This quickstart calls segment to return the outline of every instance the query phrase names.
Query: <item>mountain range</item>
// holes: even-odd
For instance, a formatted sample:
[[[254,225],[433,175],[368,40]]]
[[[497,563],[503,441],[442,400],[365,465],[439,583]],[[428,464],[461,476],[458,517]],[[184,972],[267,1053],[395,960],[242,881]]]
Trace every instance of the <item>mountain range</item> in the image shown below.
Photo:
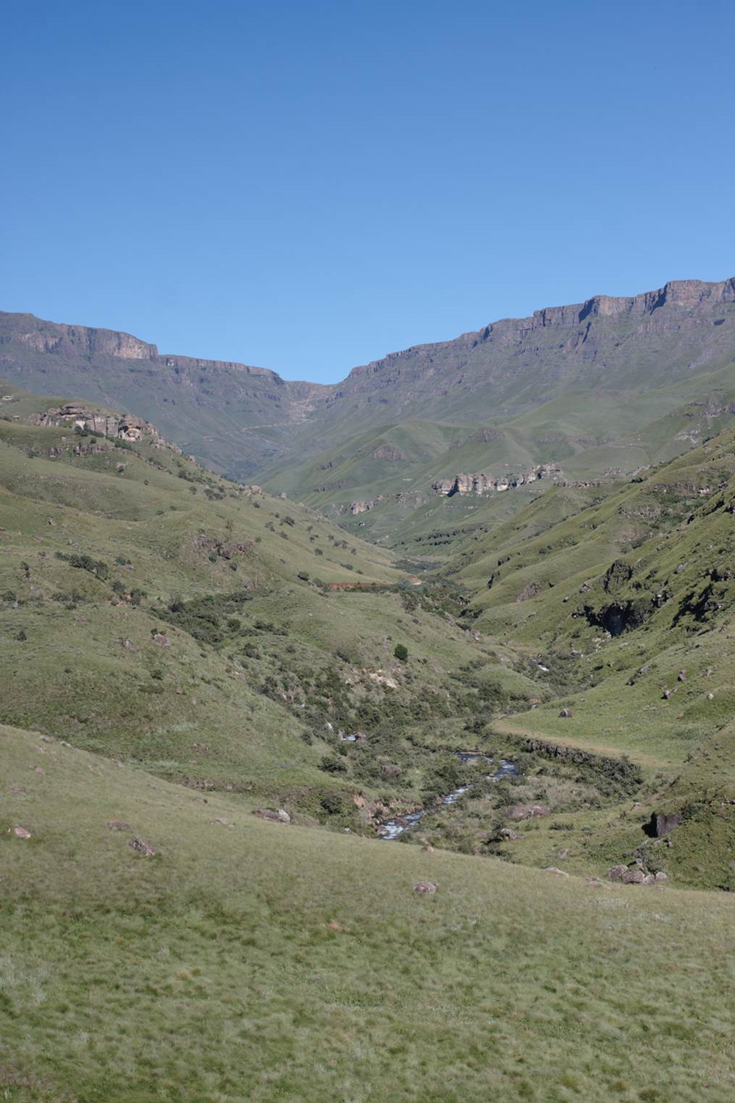
[[[86,398],[132,412],[155,423],[163,435],[215,470],[246,482],[256,479],[321,507],[348,510],[353,501],[372,501],[384,495],[369,526],[382,536],[432,495],[431,482],[465,472],[518,473],[525,467],[556,461],[571,480],[629,471],[681,449],[680,434],[690,428],[695,435],[732,400],[735,384],[732,350],[735,331],[735,279],[720,282],[672,281],[659,290],[630,297],[595,296],[581,304],[537,310],[530,318],[501,320],[446,342],[416,346],[352,370],[340,384],[326,385],[287,381],[265,368],[159,353],[156,346],[124,333],[45,321],[28,314],[0,314],[0,375],[26,390]],[[677,426],[660,420],[694,403],[705,417],[683,413]],[[384,502],[408,490],[398,509]]]

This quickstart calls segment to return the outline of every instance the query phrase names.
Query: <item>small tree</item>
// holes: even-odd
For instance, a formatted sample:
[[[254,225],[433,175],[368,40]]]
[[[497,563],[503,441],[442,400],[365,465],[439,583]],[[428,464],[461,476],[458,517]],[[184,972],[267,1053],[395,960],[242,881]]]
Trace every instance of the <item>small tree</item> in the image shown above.
[[[395,658],[404,663],[408,660],[408,650],[406,646],[402,644],[397,644],[394,650],[394,654]]]

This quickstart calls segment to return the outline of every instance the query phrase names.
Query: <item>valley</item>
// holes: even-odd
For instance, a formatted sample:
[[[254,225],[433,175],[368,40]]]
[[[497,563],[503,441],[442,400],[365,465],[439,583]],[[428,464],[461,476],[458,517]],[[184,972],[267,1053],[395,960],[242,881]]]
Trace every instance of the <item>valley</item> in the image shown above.
[[[287,1099],[499,1100],[724,1103],[733,1096],[731,962],[726,953],[735,884],[735,376],[732,285],[690,282],[628,300],[597,299],[357,369],[339,389],[287,383],[265,371],[165,356],[133,338],[4,315],[0,394],[0,882],[6,946],[0,954],[0,1088],[13,1103],[240,1100]]]

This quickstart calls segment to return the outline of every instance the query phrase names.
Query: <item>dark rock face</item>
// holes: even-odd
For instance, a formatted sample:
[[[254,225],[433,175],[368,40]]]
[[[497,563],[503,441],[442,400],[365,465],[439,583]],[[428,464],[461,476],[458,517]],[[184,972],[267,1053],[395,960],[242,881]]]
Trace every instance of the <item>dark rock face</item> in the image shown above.
[[[552,743],[532,737],[522,739],[523,750],[552,759],[560,759],[567,762],[583,764],[600,771],[607,777],[614,778],[626,790],[634,790],[642,784],[643,776],[639,767],[624,758],[619,759],[598,755],[580,748],[562,744]]]
[[[645,825],[644,830],[650,837],[659,838],[663,837],[680,825],[683,821],[683,815],[680,813],[653,813],[649,822]]]
[[[629,564],[621,560],[616,560],[611,565],[604,576],[603,585],[606,592],[614,591],[631,579],[633,572],[633,567]]]
[[[629,630],[639,627],[646,620],[653,610],[653,603],[649,600],[643,599],[637,601],[629,600],[622,602],[614,602],[597,610],[589,606],[585,606],[584,611],[586,619],[590,625],[602,628],[612,636],[617,636]]]

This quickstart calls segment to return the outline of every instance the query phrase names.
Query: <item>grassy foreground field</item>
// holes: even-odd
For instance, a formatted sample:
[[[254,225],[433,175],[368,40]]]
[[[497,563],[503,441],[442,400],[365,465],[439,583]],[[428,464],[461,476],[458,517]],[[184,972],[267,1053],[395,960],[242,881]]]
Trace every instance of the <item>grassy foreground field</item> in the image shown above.
[[[224,1103],[331,1100],[354,1103],[388,1100],[422,1103],[620,1101],[729,1103],[735,1093],[732,927],[735,908],[732,896],[606,885],[495,861],[262,822],[232,797],[196,794],[136,770],[15,728],[0,730],[0,873],[2,946],[0,950],[0,1098],[16,1103]],[[128,845],[134,835],[152,844],[158,853],[145,858]],[[434,896],[413,891],[422,878],[438,883]],[[109,830],[110,820],[126,821],[128,828]]]

